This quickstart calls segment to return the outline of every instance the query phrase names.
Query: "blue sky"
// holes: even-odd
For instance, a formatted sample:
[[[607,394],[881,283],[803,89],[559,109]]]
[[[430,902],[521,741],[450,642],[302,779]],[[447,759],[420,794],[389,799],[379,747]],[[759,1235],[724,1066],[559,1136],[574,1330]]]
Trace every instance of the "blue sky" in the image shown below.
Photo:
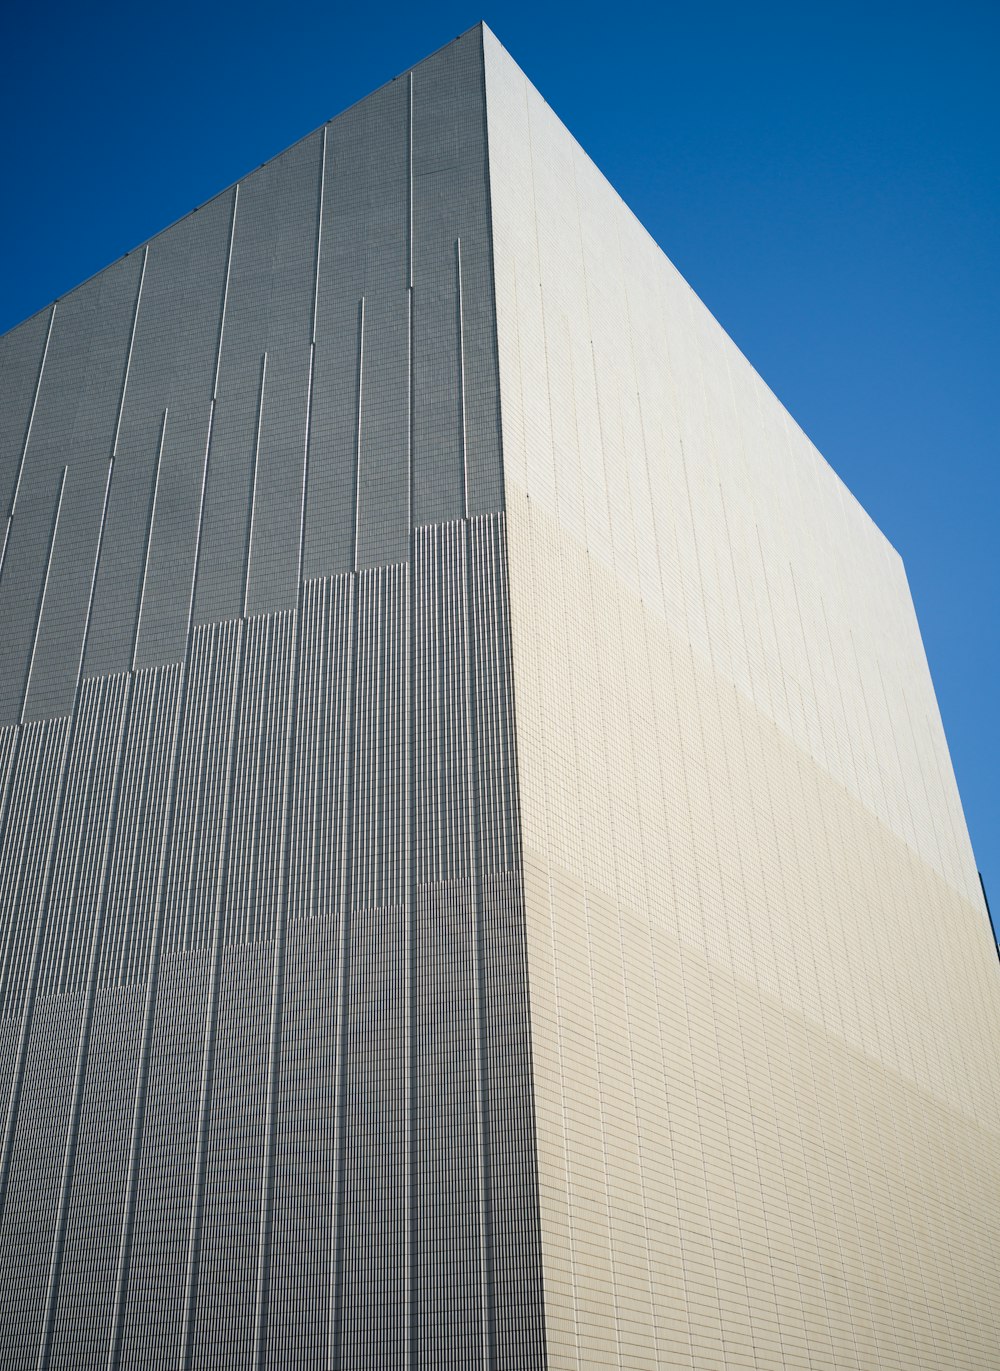
[[[1000,904],[1000,800],[997,787],[1000,632],[996,538],[1000,485],[1000,8],[994,3],[789,5],[613,6],[498,4],[481,12],[463,5],[194,5],[182,0],[165,8],[21,6],[7,12],[0,70],[5,212],[0,217],[0,331],[5,330],[478,20],[484,18],[904,556],[977,855],[996,909]]]

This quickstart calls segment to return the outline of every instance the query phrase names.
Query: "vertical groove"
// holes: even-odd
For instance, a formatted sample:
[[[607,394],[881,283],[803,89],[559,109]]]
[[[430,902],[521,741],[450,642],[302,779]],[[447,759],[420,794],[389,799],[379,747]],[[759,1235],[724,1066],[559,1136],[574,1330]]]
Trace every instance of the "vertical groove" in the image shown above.
[[[8,526],[14,515],[37,406],[58,302],[54,302],[51,308],[42,355],[27,424],[9,511]],[[2,570],[2,560],[0,560],[0,570]]]
[[[22,700],[20,715],[20,724],[24,725],[34,663],[47,595],[53,555],[59,524],[68,467],[64,465],[61,475],[42,588],[37,614],[34,633]]]
[[[218,399],[218,384],[220,372],[226,320],[237,215],[240,185],[236,183],[234,190],[223,292],[218,339],[211,397],[213,406]]]
[[[303,582],[305,543],[308,510],[309,470],[313,392],[315,373],[315,341],[310,346],[307,386],[305,434],[303,452],[296,582],[296,602],[301,612],[301,594]]]
[[[111,483],[113,478],[114,458],[109,459],[96,552],[89,587],[85,621],[85,631],[81,642],[74,687],[74,701],[79,693],[84,663],[84,658],[96,586],[97,577],[104,541]]]
[[[243,603],[243,615],[245,619],[249,612],[249,595],[253,548],[253,540],[256,504],[256,493],[265,392],[268,355],[265,350],[262,357],[252,470],[247,525],[247,545]]]
[[[495,226],[492,202],[492,161],[490,152],[489,105],[488,84],[486,74],[485,37],[482,24],[480,30],[480,55],[482,79],[483,139],[485,168],[486,230],[488,273],[488,292],[492,323],[492,351],[497,380],[496,393],[496,416],[495,429],[498,447],[498,466],[499,494],[497,509],[502,515],[506,510],[506,464],[504,460],[504,430],[502,417],[503,401],[500,370],[499,328],[497,316],[496,269],[495,258]],[[502,536],[506,544],[506,527]]]
[[[142,1032],[130,1131],[129,1160],[115,1277],[115,1288],[107,1362],[108,1371],[116,1371],[119,1365],[132,1252],[138,1171],[142,1148],[154,1012],[158,986],[165,908],[165,885],[167,862],[176,819],[176,797],[181,759],[181,730],[186,712],[191,663],[191,645],[189,637],[186,659],[183,665],[178,700],[175,708],[170,751],[170,777],[165,821],[158,855],[156,888],[152,905],[155,923],[151,946],[143,1011]]]
[[[198,572],[204,523],[206,486],[213,439],[219,377],[226,319],[240,184],[236,184],[234,192],[227,252],[227,257],[211,398],[200,489],[196,539],[193,557],[186,630],[186,659],[190,657],[190,643],[198,580]]]
[[[457,238],[455,242],[456,272],[458,350],[459,376],[460,436],[463,491],[463,503],[462,512],[464,519],[469,517],[469,483],[467,439],[466,389],[463,288],[462,269],[461,239]]]
[[[265,1121],[265,1150],[263,1170],[259,1231],[256,1305],[255,1310],[253,1366],[261,1370],[265,1364],[269,1303],[273,1189],[274,1182],[277,1075],[281,1048],[281,1015],[289,900],[289,872],[293,818],[291,811],[293,792],[293,760],[295,756],[302,635],[303,589],[300,580],[290,669],[291,697],[288,710],[284,759],[284,788],[282,810],[281,870],[279,876],[280,908],[274,946]]]
[[[137,656],[147,582],[150,552],[154,527],[162,461],[169,410],[165,408],[163,414],[149,514],[137,617],[131,659],[132,671],[136,670]]]
[[[340,874],[340,942],[338,960],[336,1078],[334,1120],[334,1174],[328,1328],[328,1366],[340,1366],[340,1338],[342,1319],[342,1253],[344,1146],[345,1046],[347,967],[353,895],[353,874],[350,861],[355,815],[354,797],[357,739],[357,692],[362,577],[355,571],[351,586],[352,608],[348,649],[348,701],[345,713],[347,753],[344,764],[342,807],[343,853]]]
[[[365,299],[362,295],[359,305],[357,393],[357,419],[355,441],[355,478],[354,482],[355,508],[354,547],[353,568],[356,573],[359,569],[361,514],[361,462],[364,368]]]
[[[0,1165],[0,1215],[3,1209],[13,1131],[16,1121],[25,1038],[30,1026],[30,1011],[37,968],[37,948],[41,935],[40,909],[44,899],[54,845],[55,818],[58,812],[72,719],[58,718],[18,727],[8,766],[9,777],[3,835],[5,840],[0,850],[0,888],[9,919],[4,932],[0,1003],[6,1013],[21,1017],[21,1034],[6,1113],[2,1161]],[[40,836],[40,860],[35,860],[29,846],[31,836]]]
[[[487,1205],[488,1185],[487,1167],[488,1163],[486,1114],[487,1108],[484,1059],[485,1045],[485,989],[483,967],[483,882],[480,828],[480,789],[477,783],[478,755],[478,709],[473,617],[475,600],[473,559],[475,548],[473,529],[467,519],[462,529],[465,570],[463,593],[466,697],[465,701],[469,862],[473,897],[471,901],[475,1019],[476,1112],[477,1118],[480,1263],[480,1295],[482,1303],[482,1364],[486,1371],[492,1365],[493,1321],[491,1294],[495,1285],[491,1268]],[[461,281],[459,256],[459,286]]]
[[[96,970],[103,926],[110,858],[119,806],[122,776],[127,761],[122,744],[132,703],[132,679],[130,675],[125,679],[124,692],[109,816],[102,848],[86,974],[84,1001],[66,1140],[49,1274],[37,1364],[39,1371],[47,1371],[51,1353],[53,1321],[59,1290],[70,1194],[74,1175],[82,1098],[88,1063],[96,984]]]
[[[132,358],[141,302],[149,249],[148,243],[144,248],[139,280],[122,383],[122,387],[117,411],[116,422],[111,451],[112,458],[117,457],[118,442],[130,375]]]
[[[192,660],[192,625],[204,522],[205,493],[210,457],[230,280],[239,191],[238,183],[234,190],[209,419],[202,470],[197,528],[189,593],[185,653],[172,736],[167,810],[159,856],[154,903],[154,928],[143,1012],[142,1033],[131,1127],[128,1172],[115,1279],[115,1295],[106,1371],[119,1371],[133,1248],[138,1174],[144,1135],[150,1059],[166,911],[166,870],[177,821],[177,795],[182,759],[181,732],[187,713]]]
[[[315,346],[319,303],[319,286],[325,192],[327,149],[327,126],[322,129],[321,149],[320,180],[314,279],[311,330],[310,342]]]
[[[408,699],[406,783],[407,789],[405,927],[406,1006],[405,1087],[405,1258],[404,1297],[407,1314],[405,1333],[405,1363],[409,1371],[415,1366],[416,1321],[414,1264],[416,1251],[415,1158],[416,1139],[414,1102],[417,923],[416,708],[417,561],[416,556],[417,534],[414,524],[414,333],[412,267],[413,253],[412,211],[412,128],[413,89],[411,72],[409,86],[409,106],[410,284],[408,290],[407,446],[409,475],[407,520],[409,573],[408,584],[407,688]]]
[[[193,1189],[191,1203],[180,1350],[180,1368],[187,1371],[193,1366],[195,1309],[198,1288],[199,1260],[203,1229],[206,1156],[212,1095],[220,982],[220,970],[223,936],[223,903],[232,850],[233,826],[229,821],[224,828],[223,854],[215,880],[212,915],[213,921],[207,1009],[204,1034]],[[237,728],[244,692],[247,633],[245,621],[237,627],[239,641],[236,656],[236,683],[229,712],[225,785],[225,815],[232,816],[237,759]]]
[[[37,982],[40,970],[40,954],[45,918],[51,895],[57,837],[60,830],[66,792],[66,769],[74,744],[80,713],[79,672],[82,667],[91,625],[94,591],[103,541],[104,519],[103,513],[91,582],[72,713],[61,749],[55,792],[54,818],[48,834],[41,889],[32,945],[30,968],[15,1069],[5,1123],[2,1157],[0,1161],[0,1216],[5,1212],[8,1193],[10,1167],[23,1083],[28,1040],[33,1022]],[[38,621],[40,625],[52,555],[68,468],[64,466],[62,474]],[[30,665],[22,713],[22,737],[24,732],[24,714],[31,674]],[[110,462],[103,505],[105,514],[111,477]],[[32,664],[38,636],[38,625],[32,652]]]
[[[2,546],[0,546],[0,582],[2,578],[6,555],[12,523],[12,519],[9,515],[6,519]]]
[[[413,552],[414,488],[414,448],[413,444],[414,430],[414,332],[413,290],[412,284],[407,291],[407,475],[407,542],[409,560],[412,566]]]
[[[408,120],[407,203],[408,233],[408,286],[411,292],[414,284],[414,235],[413,231],[414,221],[413,144],[413,71],[408,72]]]

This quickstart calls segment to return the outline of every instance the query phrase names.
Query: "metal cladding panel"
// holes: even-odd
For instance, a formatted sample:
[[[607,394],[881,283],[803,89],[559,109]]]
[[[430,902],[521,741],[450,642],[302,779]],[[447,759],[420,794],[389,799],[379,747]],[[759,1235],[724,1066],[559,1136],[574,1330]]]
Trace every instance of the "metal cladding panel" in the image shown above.
[[[329,1367],[331,1292],[337,1187],[337,1033],[341,922],[335,915],[319,915],[294,921],[289,925],[280,1016],[281,1033],[274,1129],[274,1165],[272,1185],[264,1366],[271,1369],[294,1365],[314,1371]]]
[[[128,367],[115,443],[115,468],[108,499],[104,541],[96,585],[85,672],[94,675],[128,669],[137,661],[144,666],[179,660],[184,651],[206,441],[208,432],[228,254],[233,194],[223,194],[152,241],[146,248],[135,306]]]
[[[302,590],[301,641],[290,834],[287,908],[288,920],[332,915],[344,908],[348,860],[349,791],[348,740],[351,722],[354,681],[354,577],[346,576],[306,582]]]
[[[475,32],[427,61],[413,73],[412,91],[414,435],[413,505],[415,525],[494,511],[503,504],[499,438],[499,401],[492,282],[482,38]]]
[[[415,785],[419,803],[415,817],[415,875],[418,885],[471,877],[475,855],[471,841],[474,825],[469,788],[472,763],[470,655],[468,620],[466,527],[458,521],[441,526],[420,528],[415,532],[414,572],[415,583],[414,666],[415,709],[422,724],[414,740]]]
[[[339,1189],[336,1199],[334,1317],[330,1340],[334,1363],[346,1368],[404,1368],[408,1363],[410,1313],[408,1304],[409,1204],[410,1160],[408,1154],[408,1010],[409,968],[406,909],[402,906],[354,908],[349,917],[343,985],[343,1057],[338,1122],[340,1140]]]
[[[224,943],[248,943],[275,938],[283,901],[287,783],[293,699],[291,681],[295,668],[295,616],[287,613],[250,619],[245,626],[246,646],[232,761],[232,804],[228,822],[230,847],[217,936]]]
[[[488,1361],[488,1328],[493,1290],[485,1264],[484,1159],[481,1128],[483,1101],[479,1053],[478,908],[470,882],[457,880],[424,884],[417,889],[415,916],[414,1095],[413,1099],[415,1244],[413,1256],[413,1299],[415,1311],[414,1364],[422,1368],[464,1367]]]
[[[67,468],[61,484],[47,568],[30,659],[23,710],[24,719],[52,717],[66,713],[72,706],[80,677],[86,629],[94,581],[96,549],[100,540],[111,468],[109,463],[104,469],[104,479],[95,479],[93,472],[80,467]]]
[[[360,571],[355,579],[355,610],[352,765],[352,827],[346,901],[356,909],[403,903],[407,886],[406,839],[408,810],[407,771],[407,723],[408,567],[404,565]]]
[[[8,789],[17,752],[20,730],[14,727],[0,729],[0,814],[6,814]]]
[[[195,602],[195,621],[204,623],[255,610],[287,607],[295,601],[302,487],[298,457],[304,445],[323,136],[317,132],[241,182],[234,209],[233,234],[216,388],[216,402],[207,460],[201,548]],[[251,544],[257,525],[257,481],[267,505],[258,568],[254,571]]]
[[[111,455],[122,394],[133,314],[142,270],[143,252],[139,251],[119,260],[57,302],[53,309],[51,329],[35,397],[33,419],[24,454],[22,484],[34,474],[59,470],[68,463],[100,468]]]
[[[28,1033],[17,1123],[13,1134],[0,1237],[4,1274],[0,1284],[0,1325],[7,1343],[6,1363],[11,1366],[33,1364],[32,1351],[41,1345],[50,1285],[52,1247],[57,1221],[64,1162],[65,1135],[69,1126],[84,997],[77,995],[39,999]]]
[[[210,955],[203,949],[164,956],[159,969],[147,1061],[142,1062],[137,1086],[142,1093],[139,1108],[127,1110],[130,1129],[130,1172],[119,1258],[109,1276],[115,1281],[115,1307],[107,1350],[121,1368],[179,1367],[186,1335],[192,1232],[198,1216],[192,1208],[200,1166],[199,1139],[202,1114],[206,1025],[210,996]]]
[[[517,868],[489,869],[484,870],[481,938],[482,998],[480,1051],[484,1078],[482,1140],[485,1161],[484,1208],[492,1303],[488,1325],[490,1356],[493,1365],[525,1371],[541,1371],[546,1364],[538,1185],[535,1161],[535,1110],[532,1089],[532,1062],[523,885]]]
[[[24,485],[18,500],[16,521],[12,525],[0,588],[0,614],[6,630],[0,639],[0,720],[7,726],[23,721],[35,644],[44,607],[49,562],[59,527],[65,474],[63,469],[32,473],[32,479]]]
[[[4,1015],[0,1020],[0,1098],[6,1106],[10,1100],[13,1083],[22,1044],[22,1020],[12,1015]]]
[[[5,544],[9,517],[32,425],[36,400],[51,330],[54,306],[50,306],[0,338],[0,521],[0,548]],[[3,560],[0,554],[0,570]]]
[[[217,625],[200,626],[193,632],[175,788],[163,918],[165,952],[173,953],[211,946],[220,913],[230,835],[228,817],[233,794],[232,776],[236,722],[239,710],[245,626],[241,621],[227,621]]]
[[[121,260],[62,301],[56,311],[14,515],[0,593],[0,615],[9,626],[0,651],[0,678],[5,685],[21,676],[26,688],[25,717],[48,717],[69,712],[73,704],[89,610],[97,546],[102,528],[108,469],[117,426],[141,268],[141,252]]]
[[[415,967],[413,1132],[416,1220],[413,1259],[413,1294],[418,1332],[413,1359],[418,1366],[467,1366],[485,1356],[487,1327],[484,1210],[484,1159],[481,1143],[483,1100],[479,1035],[480,968],[478,953],[480,911],[474,877],[477,873],[476,826],[469,786],[472,762],[470,656],[467,583],[467,530],[461,521],[416,531],[414,555],[415,605],[415,806],[414,825],[416,901],[413,938]]]
[[[338,1084],[338,1186],[333,1257],[333,1308],[330,1335],[331,1356],[343,1367],[366,1367],[376,1359],[389,1368],[405,1365],[407,1344],[408,1164],[407,1160],[408,1016],[407,868],[408,754],[408,569],[405,565],[361,571],[355,579],[354,726],[350,763],[353,774],[352,831],[343,930],[344,960],[341,967]]]
[[[37,971],[39,939],[67,751],[68,721],[61,719],[26,725],[21,732],[8,790],[3,832],[0,836],[0,898],[3,917],[3,933],[0,989],[2,1012],[20,1014],[31,997]]]
[[[360,410],[357,463],[357,566],[362,567],[401,561],[407,556],[410,531],[410,303],[404,290],[366,295],[362,310],[359,367]]]
[[[505,522],[494,518],[476,518],[468,523],[467,566],[468,649],[474,673],[470,682],[470,698],[474,701],[475,723],[474,771],[471,783],[478,811],[478,836],[483,874],[517,872],[520,860],[517,796],[513,662],[511,656],[510,614]]]
[[[0,1302],[0,1362],[38,1368],[469,1366],[542,1368],[544,1352],[504,517],[489,229],[482,38],[474,29],[2,340],[0,641]]]
[[[122,1102],[134,1099],[139,1064],[145,993],[141,986],[101,990],[97,995],[90,1032],[85,1084],[79,1102],[71,1181],[64,1180],[61,1211],[62,1231],[49,1292],[47,1339],[49,1366],[67,1371],[106,1367],[115,1307],[116,1282],[111,1274],[117,1271],[129,1168],[130,1128],[122,1127],[116,1115]]]
[[[75,992],[92,980],[101,941],[105,881],[117,811],[117,795],[122,743],[129,711],[131,681],[125,674],[87,682],[81,694],[68,764],[62,817],[57,836],[51,884],[45,906],[40,950],[39,993],[49,995]]]
[[[272,944],[259,942],[227,947],[220,955],[217,1013],[209,1031],[212,1035],[211,1097],[203,1126],[203,1174],[196,1189],[195,1239],[190,1252],[192,1278],[186,1313],[191,1323],[184,1355],[194,1367],[254,1368],[257,1364],[258,1285],[268,1117],[268,1046],[270,1033],[274,951]]]
[[[157,949],[160,901],[168,827],[169,804],[178,731],[182,671],[178,666],[133,673],[130,716],[122,748],[122,766],[117,813],[109,861],[103,931],[94,975],[100,986],[142,985],[148,981]]]
[[[409,188],[409,120],[406,78],[399,78],[341,116],[327,128],[321,244],[316,287],[315,359],[304,563],[306,577],[333,575],[362,565],[360,544],[375,563],[405,558],[409,518],[409,330],[408,321]],[[377,488],[380,475],[386,490],[400,493],[403,504],[391,510]],[[362,479],[365,485],[364,530],[358,502]],[[364,366],[366,317],[368,365],[367,385]],[[380,532],[377,526],[381,509],[389,519]],[[386,461],[380,473],[376,465],[380,454]]]

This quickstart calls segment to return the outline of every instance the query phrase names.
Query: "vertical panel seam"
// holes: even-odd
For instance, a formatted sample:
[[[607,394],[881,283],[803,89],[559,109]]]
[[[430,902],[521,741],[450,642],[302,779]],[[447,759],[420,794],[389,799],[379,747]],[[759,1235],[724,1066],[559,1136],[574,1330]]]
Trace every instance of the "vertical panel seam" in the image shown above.
[[[268,355],[266,349],[262,355],[254,446],[247,521],[247,550],[242,613],[245,619],[249,613],[249,599],[253,549],[253,540],[256,505],[256,493],[259,465],[260,445],[264,408]]]
[[[42,383],[43,374],[48,354],[58,302],[54,302],[51,308],[45,340],[23,444],[8,516],[8,527],[13,518],[19,493],[26,458]],[[2,571],[2,560],[0,560],[0,571]]]
[[[117,456],[118,443],[127,392],[144,282],[149,250],[148,243],[144,248],[127,353],[112,445],[111,457]]]
[[[47,596],[53,556],[59,525],[68,467],[64,465],[61,475],[41,595],[37,614],[34,634],[22,700],[22,706],[20,714],[20,724],[24,725],[34,665]]]
[[[131,656],[131,670],[136,671],[137,658],[148,572],[161,470],[169,410],[164,408],[162,420],[148,522],[136,625],[133,638],[133,648]]]

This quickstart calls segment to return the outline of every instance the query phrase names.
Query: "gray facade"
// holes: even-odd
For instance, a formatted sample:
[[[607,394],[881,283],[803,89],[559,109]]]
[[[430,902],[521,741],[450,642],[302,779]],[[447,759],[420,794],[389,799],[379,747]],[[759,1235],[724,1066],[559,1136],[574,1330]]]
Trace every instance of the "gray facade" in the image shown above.
[[[491,250],[482,30],[470,31],[0,340],[0,796],[0,1056],[3,1100],[0,1169],[0,1361],[6,1367],[539,1367],[544,1361]]]
[[[1000,1248],[991,1197],[1000,1195],[1000,970],[903,566],[897,554],[488,30],[474,29],[0,340],[0,1367],[573,1371],[936,1371],[1000,1366]]]

